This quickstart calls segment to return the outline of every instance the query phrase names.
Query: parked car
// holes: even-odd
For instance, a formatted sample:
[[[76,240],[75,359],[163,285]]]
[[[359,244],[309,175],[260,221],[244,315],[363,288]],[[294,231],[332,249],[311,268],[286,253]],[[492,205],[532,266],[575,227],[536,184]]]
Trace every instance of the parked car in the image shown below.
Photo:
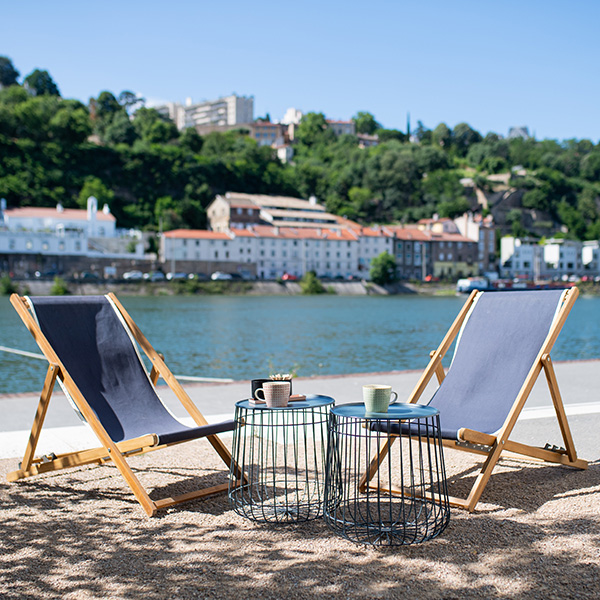
[[[55,270],[48,270],[43,272],[37,271],[35,271],[35,277],[41,279],[52,279],[57,276],[61,274],[59,271]]]
[[[286,272],[282,276],[282,281],[295,281],[298,279],[297,276],[294,275]]]
[[[232,278],[231,274],[222,272],[221,271],[217,271],[213,273],[212,272],[211,279],[214,280],[232,280]]]
[[[163,281],[166,279],[165,274],[159,271],[151,271],[153,272],[146,273],[143,275],[144,279],[145,279],[151,282],[156,282]]]
[[[166,276],[167,280],[184,280],[188,278],[188,274],[183,272],[168,272]]]
[[[209,279],[208,275],[204,273],[190,273],[187,277],[191,280],[205,281]]]
[[[100,276],[98,274],[91,272],[83,271],[80,275],[79,279],[83,281],[98,281],[100,280]]]
[[[134,281],[138,281],[143,279],[143,274],[141,271],[137,270],[133,270],[131,271],[125,272],[123,275],[123,279],[128,280]]]

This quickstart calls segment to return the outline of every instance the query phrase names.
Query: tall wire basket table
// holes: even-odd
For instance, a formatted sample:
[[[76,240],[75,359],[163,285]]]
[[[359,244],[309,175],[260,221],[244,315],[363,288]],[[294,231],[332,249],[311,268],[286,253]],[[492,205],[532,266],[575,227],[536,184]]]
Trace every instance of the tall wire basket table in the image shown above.
[[[324,518],[333,531],[351,541],[378,546],[397,546],[417,543],[436,537],[447,527],[450,514],[438,409],[420,405],[398,403],[390,406],[388,413],[367,413],[362,403],[335,406],[331,411],[329,425],[329,442],[327,455]]]
[[[314,395],[303,401],[290,402],[287,407],[269,408],[262,404],[254,405],[248,399],[236,402],[235,423],[229,491],[229,498],[233,508],[240,515],[259,522],[282,523],[306,521],[321,517],[323,508],[328,415],[330,406],[334,405],[334,399],[328,396]],[[236,480],[234,470],[235,465],[243,472],[243,479]]]

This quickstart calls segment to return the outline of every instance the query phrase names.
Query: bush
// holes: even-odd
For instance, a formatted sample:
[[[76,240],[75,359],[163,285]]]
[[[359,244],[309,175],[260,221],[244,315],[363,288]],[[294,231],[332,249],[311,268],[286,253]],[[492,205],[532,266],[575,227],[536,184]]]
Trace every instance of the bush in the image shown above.
[[[0,280],[0,295],[10,295],[19,291],[12,281],[9,275],[4,275]]]
[[[303,294],[320,294],[325,293],[325,289],[320,281],[317,277],[315,271],[307,271],[303,276],[300,281],[300,286]]]
[[[70,293],[68,289],[65,281],[60,277],[56,276],[50,291],[50,294],[54,296],[68,295]]]

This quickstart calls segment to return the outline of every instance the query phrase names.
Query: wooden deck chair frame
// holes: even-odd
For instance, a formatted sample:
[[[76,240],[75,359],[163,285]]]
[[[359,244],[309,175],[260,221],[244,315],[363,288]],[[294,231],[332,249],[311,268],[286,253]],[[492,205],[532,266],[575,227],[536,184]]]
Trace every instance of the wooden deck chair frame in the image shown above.
[[[19,469],[8,474],[7,481],[14,481],[35,475],[93,463],[100,464],[112,460],[124,478],[147,515],[152,516],[160,509],[194,499],[226,491],[229,483],[196,490],[176,496],[152,500],[127,462],[126,457],[161,449],[181,442],[159,445],[157,436],[152,434],[115,443],[111,438],[67,371],[31,313],[27,298],[13,294],[9,299],[48,361],[49,365],[23,460],[19,465]],[[57,379],[61,381],[76,406],[100,441],[101,447],[80,451],[35,457],[35,452],[55,383]],[[162,356],[154,349],[114,294],[106,294],[117,308],[134,338],[152,363],[150,378],[154,385],[161,376],[198,426],[208,425],[207,421],[166,365]],[[229,469],[232,455],[217,435],[205,436]],[[234,469],[237,483],[243,475]]]
[[[579,293],[577,287],[571,287],[564,295],[556,317],[542,346],[521,388],[503,425],[496,435],[492,435],[468,429],[459,429],[458,440],[443,439],[444,446],[482,455],[486,457],[467,498],[450,497],[450,505],[470,511],[475,510],[494,468],[504,453],[508,452],[537,460],[560,464],[579,469],[587,469],[588,462],[578,458],[568,422],[550,354],[552,348]],[[509,440],[510,436],[526,401],[530,394],[542,370],[544,371],[564,443],[564,448],[532,446]],[[452,345],[480,292],[475,291],[471,294],[438,348],[430,353],[429,363],[408,399],[408,403],[417,403],[435,374],[440,385],[446,375],[441,361]],[[392,434],[381,446],[378,453],[361,479],[359,486],[361,491],[375,487],[371,482],[383,460],[398,437]],[[395,494],[396,490],[379,487],[380,491]]]

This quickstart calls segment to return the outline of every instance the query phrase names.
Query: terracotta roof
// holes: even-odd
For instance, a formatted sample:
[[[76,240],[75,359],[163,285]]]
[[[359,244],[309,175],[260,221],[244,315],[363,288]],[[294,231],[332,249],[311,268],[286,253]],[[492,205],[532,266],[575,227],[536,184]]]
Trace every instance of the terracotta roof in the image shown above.
[[[180,229],[168,231],[163,233],[164,237],[182,239],[211,239],[230,240],[231,238],[227,233],[204,230]]]
[[[3,210],[4,216],[10,218],[36,218],[74,220],[78,220],[87,221],[87,210],[83,209],[64,209],[59,212],[56,208],[44,207],[21,207]],[[106,214],[100,210],[96,212],[96,219],[102,221],[116,221],[116,218],[110,213]]]

